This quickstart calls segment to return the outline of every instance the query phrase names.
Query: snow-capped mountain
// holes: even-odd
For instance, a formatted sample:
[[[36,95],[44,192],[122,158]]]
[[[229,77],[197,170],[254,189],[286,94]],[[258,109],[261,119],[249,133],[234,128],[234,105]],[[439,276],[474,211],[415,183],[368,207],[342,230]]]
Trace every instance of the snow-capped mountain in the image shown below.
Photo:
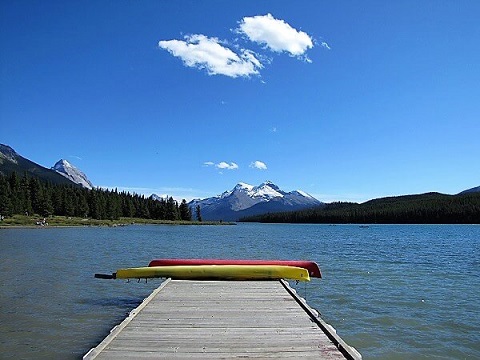
[[[236,221],[242,217],[272,212],[276,212],[296,210],[322,205],[323,203],[306,193],[299,190],[288,192],[283,191],[276,185],[269,180],[257,186],[253,186],[245,183],[239,183],[231,190],[214,197],[208,198],[202,200],[198,199],[192,200],[189,204],[193,214],[197,206],[200,206],[202,219],[207,220],[213,220]]]
[[[85,174],[77,168],[68,162],[67,160],[61,159],[51,168],[53,170],[74,182],[75,183],[80,185],[86,188],[91,189],[95,186],[90,182]]]
[[[168,196],[164,195],[158,195],[154,193],[149,197],[153,200],[158,201],[164,201],[168,200]]]

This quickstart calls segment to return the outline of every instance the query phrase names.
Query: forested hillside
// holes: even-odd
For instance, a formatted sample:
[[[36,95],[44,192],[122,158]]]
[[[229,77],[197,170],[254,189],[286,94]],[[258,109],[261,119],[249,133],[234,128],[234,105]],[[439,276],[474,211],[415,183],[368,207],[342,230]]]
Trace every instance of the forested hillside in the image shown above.
[[[83,217],[95,219],[118,219],[122,217],[132,217],[161,220],[191,220],[190,209],[184,199],[180,205],[171,197],[164,200],[155,200],[137,194],[99,189],[99,188],[91,190],[71,185],[55,185],[50,182],[45,182],[35,177],[30,177],[25,173],[21,178],[14,172],[8,176],[0,175],[0,216],[11,216],[15,214],[37,214],[44,217],[52,215]]]
[[[480,192],[474,192],[457,195],[447,195],[436,193],[432,193],[375,199],[362,204],[352,203],[332,203],[320,208],[313,208],[301,211],[278,213],[272,213],[243,219],[240,221],[282,223],[381,223],[428,224],[480,224]]]

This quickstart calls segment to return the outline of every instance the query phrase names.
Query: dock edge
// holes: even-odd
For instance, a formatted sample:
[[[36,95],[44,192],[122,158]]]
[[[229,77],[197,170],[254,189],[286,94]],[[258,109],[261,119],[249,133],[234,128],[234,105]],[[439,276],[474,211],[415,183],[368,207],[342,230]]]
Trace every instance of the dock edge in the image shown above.
[[[347,344],[336,332],[335,328],[331,325],[325,322],[319,315],[318,311],[312,308],[307,304],[305,299],[302,298],[297,294],[296,290],[291,287],[287,281],[282,279],[283,280],[279,280],[286,290],[296,301],[302,308],[319,327],[334,344],[340,352],[344,355],[346,359],[353,360],[361,360],[362,356],[355,348]]]
[[[82,360],[88,360],[95,359],[113,340],[136,316],[147,305],[171,280],[171,278],[168,278],[146,298],[142,302],[139,306],[132,310],[126,318],[119,324],[115,326],[111,329],[109,334],[96,347],[92,348],[83,356]]]

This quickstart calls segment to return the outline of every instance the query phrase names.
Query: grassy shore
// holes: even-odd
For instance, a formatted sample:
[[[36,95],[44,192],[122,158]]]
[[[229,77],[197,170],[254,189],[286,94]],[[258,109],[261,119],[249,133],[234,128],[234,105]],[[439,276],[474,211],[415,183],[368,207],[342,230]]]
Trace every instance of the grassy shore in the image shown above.
[[[5,227],[39,227],[52,226],[56,227],[75,226],[108,226],[112,227],[139,224],[179,225],[231,225],[236,224],[229,222],[216,222],[180,221],[159,220],[136,218],[121,218],[113,220],[100,220],[88,218],[69,217],[59,216],[52,216],[45,218],[38,216],[15,215],[11,217],[5,217],[0,223],[0,228]]]

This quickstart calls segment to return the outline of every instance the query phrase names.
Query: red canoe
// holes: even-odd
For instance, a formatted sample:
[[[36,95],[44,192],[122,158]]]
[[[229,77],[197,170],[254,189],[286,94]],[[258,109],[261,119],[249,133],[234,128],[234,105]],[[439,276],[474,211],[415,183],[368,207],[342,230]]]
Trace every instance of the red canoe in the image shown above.
[[[276,265],[300,267],[308,270],[310,277],[314,277],[321,278],[321,272],[317,264],[313,261],[299,260],[258,260],[236,259],[154,259],[149,263],[149,267],[158,266],[182,266],[190,265],[188,266],[199,265]]]

